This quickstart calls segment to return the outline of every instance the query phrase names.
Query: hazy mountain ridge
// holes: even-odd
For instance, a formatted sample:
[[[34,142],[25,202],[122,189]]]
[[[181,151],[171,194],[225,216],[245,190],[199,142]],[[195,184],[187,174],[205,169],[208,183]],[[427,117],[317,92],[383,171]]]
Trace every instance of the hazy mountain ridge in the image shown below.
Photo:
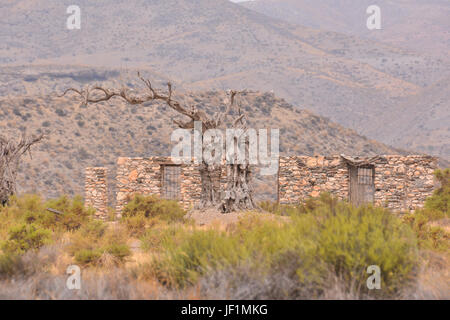
[[[448,19],[450,8],[448,1],[444,0],[380,0],[375,3],[371,0],[317,0],[313,1],[305,0],[258,0],[254,1],[239,2],[241,5],[269,16],[295,24],[342,33],[389,43],[395,46],[411,49],[415,51],[447,58],[450,51],[450,23]],[[368,15],[365,10],[372,5],[377,5],[381,11],[381,30],[372,31],[367,29],[366,22]]]
[[[450,137],[448,125],[450,117],[450,100],[448,94],[450,43],[450,24],[447,18],[450,13],[450,3],[446,1],[403,0],[399,1],[379,1],[375,3],[381,8],[382,30],[370,31],[365,26],[366,16],[365,9],[374,3],[368,0],[357,1],[345,0],[259,0],[239,3],[243,6],[275,18],[303,26],[318,28],[310,33],[306,41],[315,47],[338,56],[359,61],[368,64],[377,70],[382,70],[395,77],[415,84],[417,91],[410,95],[402,98],[382,99],[377,100],[379,104],[374,113],[367,109],[362,108],[362,114],[369,115],[365,122],[360,116],[356,121],[352,119],[345,120],[336,115],[330,117],[345,125],[355,128],[360,132],[389,144],[439,155],[450,160]],[[324,106],[320,105],[315,111],[321,114],[333,114],[333,105]],[[416,70],[414,72],[404,71],[405,64]],[[392,45],[403,47],[396,52],[392,50]],[[372,50],[371,43],[378,40],[376,49]],[[414,52],[426,52],[425,56]],[[352,108],[348,112],[358,112]],[[431,58],[426,55],[432,55],[438,58]]]
[[[11,98],[22,95],[39,97],[61,90],[70,85],[82,86],[90,81],[122,83],[135,79],[134,72],[125,76],[123,71],[139,68],[145,70],[162,82],[170,78],[181,88],[203,91],[214,89],[248,89],[273,92],[299,108],[311,110],[367,136],[404,147],[405,131],[386,134],[378,131],[383,121],[396,119],[395,115],[407,101],[418,100],[423,91],[450,73],[450,65],[440,58],[432,58],[390,45],[332,32],[308,28],[273,19],[225,0],[200,0],[196,1],[178,0],[117,0],[113,5],[107,0],[92,1],[80,0],[78,4],[82,10],[82,30],[70,31],[65,28],[67,16],[65,10],[72,2],[64,0],[56,3],[49,0],[11,0],[0,3],[0,60],[1,68],[0,95]],[[447,149],[436,146],[432,153],[448,157]],[[54,63],[66,69],[64,76],[51,68]],[[422,133],[419,127],[411,136],[420,137]],[[84,67],[63,67],[67,65],[83,65]],[[10,67],[22,64],[27,66],[23,68]]]

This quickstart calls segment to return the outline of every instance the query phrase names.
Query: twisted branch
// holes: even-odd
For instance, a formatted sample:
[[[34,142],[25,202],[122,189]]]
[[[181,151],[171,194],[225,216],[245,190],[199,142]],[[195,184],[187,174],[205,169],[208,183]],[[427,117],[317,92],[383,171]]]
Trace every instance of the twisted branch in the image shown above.
[[[0,204],[4,205],[8,200],[10,196],[16,193],[16,179],[21,157],[28,152],[31,158],[31,147],[39,142],[44,138],[43,134],[26,137],[24,133],[19,141],[20,142],[15,142],[0,135]]]

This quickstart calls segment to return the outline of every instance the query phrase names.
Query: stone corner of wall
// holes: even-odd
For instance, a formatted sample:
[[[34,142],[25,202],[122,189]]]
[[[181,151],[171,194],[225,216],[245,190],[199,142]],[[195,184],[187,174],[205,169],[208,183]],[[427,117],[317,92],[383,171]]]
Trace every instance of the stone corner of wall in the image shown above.
[[[96,211],[96,216],[100,218],[105,218],[108,212],[108,197],[107,174],[108,168],[104,167],[86,167],[85,170],[85,206],[94,208]]]

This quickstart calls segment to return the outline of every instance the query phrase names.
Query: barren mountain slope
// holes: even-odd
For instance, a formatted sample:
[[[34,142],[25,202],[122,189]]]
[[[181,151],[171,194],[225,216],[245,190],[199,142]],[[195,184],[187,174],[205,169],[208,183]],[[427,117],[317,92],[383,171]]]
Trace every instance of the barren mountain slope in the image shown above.
[[[450,51],[450,4],[447,0],[381,0],[375,1],[367,0],[258,0],[239,3],[246,7],[276,18],[304,26],[354,35],[388,43],[398,46],[429,54],[447,57]],[[380,7],[381,14],[382,30],[369,31],[366,26],[367,15],[366,10],[369,6],[374,4]]]
[[[450,66],[443,61],[371,41],[366,41],[332,32],[319,31],[276,20],[225,0],[126,0],[115,0],[113,6],[109,0],[90,1],[81,0],[76,3],[82,8],[82,29],[73,31],[65,29],[66,17],[65,10],[72,1],[28,0],[11,0],[0,3],[0,62],[4,65],[31,63],[35,65],[58,64],[79,64],[112,68],[145,68],[174,80],[192,90],[240,88],[274,92],[296,106],[311,110],[366,135],[372,131],[375,120],[382,114],[394,112],[404,99],[419,94],[423,86],[430,85],[449,73]],[[29,77],[28,84],[34,80]]]
[[[382,139],[393,145],[402,145],[409,149],[418,150],[425,153],[434,154],[440,154],[446,156],[448,161],[450,157],[450,78],[447,78],[424,90],[422,94],[418,97],[408,99],[399,107],[397,113],[393,115],[395,120],[385,118],[380,124],[381,131],[376,132],[372,132],[372,136],[377,134]]]

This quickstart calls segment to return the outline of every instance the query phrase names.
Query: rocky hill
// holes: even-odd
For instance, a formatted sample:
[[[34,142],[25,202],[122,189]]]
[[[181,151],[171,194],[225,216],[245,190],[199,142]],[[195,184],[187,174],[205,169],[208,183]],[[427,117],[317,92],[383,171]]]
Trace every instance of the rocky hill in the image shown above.
[[[399,147],[404,147],[408,136],[381,135],[377,132],[381,119],[390,119],[393,127],[401,127],[407,123],[395,123],[394,116],[406,101],[417,100],[426,89],[449,75],[450,64],[442,58],[432,57],[406,49],[397,49],[395,43],[384,43],[320,29],[315,29],[273,18],[225,0],[115,0],[113,6],[110,0],[77,0],[82,12],[81,30],[68,30],[65,26],[67,17],[66,8],[74,3],[68,0],[55,2],[50,0],[7,0],[0,3],[0,64],[2,68],[0,75],[3,79],[11,79],[8,67],[23,65],[24,84],[14,82],[17,93],[37,88],[35,82],[46,82],[39,88],[56,88],[72,76],[55,77],[45,68],[50,65],[79,65],[108,68],[104,73],[135,68],[147,70],[161,79],[170,78],[186,89],[198,91],[246,88],[263,92],[273,92],[300,109],[308,109],[365,135],[388,142],[395,141]],[[407,135],[420,137],[426,145],[426,134],[417,125],[415,130]],[[3,95],[15,94],[8,80],[2,80]],[[432,153],[448,157],[445,146],[435,146]],[[82,73],[73,77],[82,84],[88,80]],[[446,100],[440,108],[445,111],[450,109]],[[94,75],[99,82],[105,79],[103,75]],[[345,22],[335,18],[337,24]],[[35,67],[41,70],[36,74]]]

